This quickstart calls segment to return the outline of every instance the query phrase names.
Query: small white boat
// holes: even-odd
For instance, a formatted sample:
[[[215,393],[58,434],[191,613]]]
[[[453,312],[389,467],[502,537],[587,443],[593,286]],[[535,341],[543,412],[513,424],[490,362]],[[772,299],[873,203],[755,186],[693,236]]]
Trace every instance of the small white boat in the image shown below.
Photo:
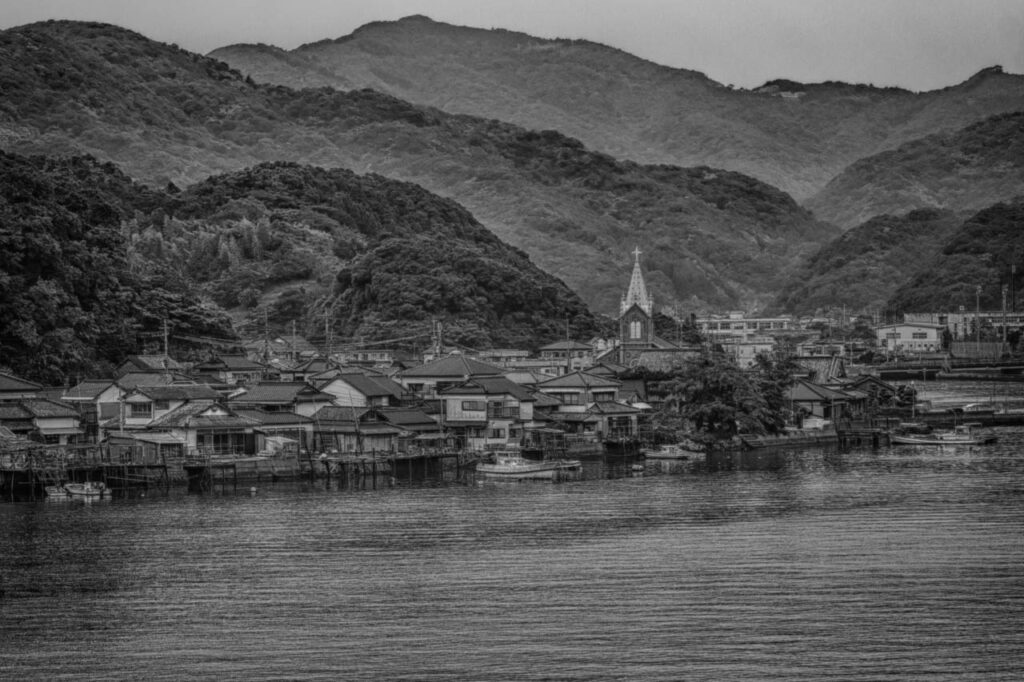
[[[978,424],[962,424],[951,430],[933,431],[929,433],[902,433],[898,432],[891,434],[890,441],[894,444],[921,445],[981,445],[994,443],[998,440],[994,434],[977,430]]]
[[[83,483],[66,483],[63,487],[67,495],[74,497],[101,497],[109,492],[103,482],[94,482],[90,481]]]
[[[663,444],[653,448],[645,448],[641,452],[646,459],[669,459],[684,460],[700,456],[704,453],[686,449],[681,444]]]
[[[553,480],[560,477],[569,472],[578,471],[581,467],[581,462],[577,460],[528,460],[515,453],[500,452],[495,454],[493,462],[477,462],[476,471],[490,478],[513,479],[538,479]]]

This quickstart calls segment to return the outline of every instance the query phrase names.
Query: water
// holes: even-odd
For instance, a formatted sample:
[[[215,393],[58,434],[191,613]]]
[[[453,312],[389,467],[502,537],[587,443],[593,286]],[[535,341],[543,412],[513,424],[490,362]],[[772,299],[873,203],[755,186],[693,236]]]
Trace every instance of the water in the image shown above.
[[[1024,429],[1000,430],[1000,443],[984,448],[901,447],[840,453],[819,448],[788,454],[720,458],[711,469],[666,473],[653,463],[642,477],[629,477],[629,466],[589,462],[582,481],[561,483],[401,482],[394,488],[355,490],[293,483],[200,496],[179,491],[142,498],[80,503],[0,504],[0,677],[5,679],[588,680],[732,680],[1019,679],[1024,668],[1024,460]]]

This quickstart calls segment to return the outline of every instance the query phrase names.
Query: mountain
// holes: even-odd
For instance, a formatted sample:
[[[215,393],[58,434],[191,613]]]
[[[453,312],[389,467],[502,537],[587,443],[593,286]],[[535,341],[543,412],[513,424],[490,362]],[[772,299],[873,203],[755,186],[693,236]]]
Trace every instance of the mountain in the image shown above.
[[[772,309],[803,315],[812,315],[820,311],[844,308],[851,313],[884,309],[891,294],[924,268],[928,267],[931,260],[943,247],[951,236],[963,223],[954,212],[934,209],[920,209],[901,215],[885,215],[877,216],[843,234],[825,246],[796,271],[773,304]]]
[[[415,16],[396,21],[370,23],[343,37],[311,43],[290,51],[264,45],[232,45],[210,53],[257,81],[295,87],[370,88],[408,101],[453,112],[506,121],[531,129],[554,129],[578,139],[594,150],[642,163],[711,166],[744,173],[780,188],[802,201],[818,192],[849,164],[930,134],[956,130],[983,118],[1024,108],[1024,76],[1005,74],[999,66],[985,69],[961,84],[934,91],[917,93],[899,89],[829,82],[810,85],[777,79],[753,90],[733,89],[694,71],[665,67],[603,45],[581,40],[549,40],[511,31],[459,27]]]
[[[22,376],[48,384],[61,384],[86,375],[107,375],[126,355],[140,352],[146,340],[155,341],[165,320],[171,323],[176,334],[233,339],[230,319],[216,307],[206,303],[197,288],[189,284],[172,285],[146,268],[132,269],[122,225],[134,215],[155,210],[164,197],[132,181],[112,165],[85,158],[62,159],[28,158],[0,152],[0,363]]]
[[[906,143],[893,150],[862,159],[852,164],[805,204],[819,216],[842,227],[849,227],[874,215],[922,207],[934,207],[957,211],[964,217],[977,210],[1024,193],[1024,110],[991,117],[956,131],[932,135]]]
[[[281,332],[295,320],[304,336],[323,341],[325,323],[336,345],[388,339],[393,347],[426,346],[434,318],[446,324],[446,341],[482,347],[503,346],[530,347],[563,338],[567,330],[581,338],[605,332],[583,302],[561,282],[537,269],[524,253],[501,242],[458,205],[415,186],[378,177],[283,163],[263,164],[243,171],[211,177],[187,189],[154,190],[132,181],[113,166],[87,157],[56,159],[0,153],[0,356],[8,367],[25,376],[59,384],[73,375],[105,373],[125,356],[158,339],[166,320],[177,350],[184,346],[238,345],[227,311],[248,322],[250,330]]]
[[[24,154],[88,154],[116,164],[134,179],[158,186],[185,186],[214,175],[267,162],[284,161],[379,174],[418,185],[461,204],[501,240],[526,252],[540,268],[565,282],[597,312],[615,313],[632,264],[629,253],[636,244],[645,252],[644,264],[656,301],[663,306],[754,308],[770,298],[800,258],[837,234],[778,189],[741,174],[706,167],[684,168],[619,161],[554,131],[534,131],[490,119],[450,114],[367,90],[344,92],[329,88],[299,90],[255,83],[224,64],[110,25],[62,21],[34,24],[0,32],[0,148]]]
[[[175,270],[201,285],[217,303],[227,308],[249,310],[248,321],[255,330],[272,323],[278,331],[297,318],[306,337],[323,340],[326,321],[333,337],[349,344],[365,340],[419,339],[420,348],[427,344],[433,319],[446,323],[446,340],[476,347],[535,347],[564,337],[568,324],[576,337],[589,337],[603,330],[583,302],[560,281],[538,269],[523,252],[503,243],[454,201],[438,197],[418,186],[369,175],[277,162],[209,178],[180,192],[167,194],[161,210],[130,221],[133,253],[152,267]]]
[[[895,291],[887,306],[894,312],[928,312],[938,310],[956,310],[959,305],[972,311],[978,306],[985,310],[1000,310],[1003,304],[1003,287],[1013,286],[1006,303],[1015,298],[1011,293],[1021,288],[1022,273],[1013,270],[1024,252],[1024,198],[1015,201],[1000,203],[980,211],[963,223],[942,246],[941,250],[916,270],[916,274]]]

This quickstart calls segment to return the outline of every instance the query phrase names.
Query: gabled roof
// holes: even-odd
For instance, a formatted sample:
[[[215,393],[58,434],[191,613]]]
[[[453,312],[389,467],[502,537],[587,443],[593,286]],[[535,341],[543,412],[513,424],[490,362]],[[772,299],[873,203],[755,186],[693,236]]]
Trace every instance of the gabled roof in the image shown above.
[[[404,370],[400,374],[403,378],[426,377],[432,377],[456,379],[465,379],[470,377],[499,375],[503,372],[496,367],[462,355],[451,355],[422,365]]]
[[[848,383],[847,387],[855,389],[859,389],[863,387],[867,384],[873,384],[889,392],[895,393],[897,389],[895,386],[873,375],[864,374],[857,377]]]
[[[220,397],[219,393],[210,386],[202,384],[192,385],[171,385],[149,386],[138,386],[131,392],[146,396],[153,400],[215,400]]]
[[[113,380],[98,379],[96,380],[85,380],[74,386],[67,389],[64,394],[63,398],[69,400],[93,400],[98,397],[101,393],[114,384]]]
[[[46,399],[25,399],[18,402],[30,414],[34,417],[39,418],[79,418],[79,413],[75,408],[68,404]]]
[[[0,403],[0,421],[24,421],[32,419],[32,414],[18,402],[10,402],[8,403]]]
[[[540,351],[577,351],[592,351],[594,346],[573,340],[566,341],[564,340],[545,345],[540,348]]]
[[[535,402],[534,405],[535,410],[538,408],[557,407],[563,404],[561,400],[554,396],[538,391],[533,394]]]
[[[381,417],[389,423],[403,428],[407,430],[418,431],[437,431],[440,427],[438,423],[422,410],[414,409],[382,409],[378,411]]]
[[[195,401],[184,404],[150,423],[147,428],[153,429],[189,427],[193,428],[228,427],[249,427],[259,425],[255,421],[241,416],[229,409],[212,401]],[[203,413],[215,407],[228,413],[225,415],[207,415]]]
[[[588,408],[588,412],[594,414],[601,414],[605,415],[612,414],[618,415],[625,414],[633,414],[642,413],[641,409],[623,403],[610,401],[595,403]]]
[[[163,371],[168,370],[180,370],[184,367],[168,355],[159,354],[157,355],[131,355],[127,357],[125,361],[121,363],[121,367],[134,367],[139,370]]]
[[[131,389],[141,385],[154,385],[178,383],[185,383],[190,384],[195,383],[191,377],[180,373],[172,372],[154,372],[129,372],[122,375],[116,380],[117,385],[125,389]]]
[[[235,414],[250,419],[263,425],[283,425],[306,424],[312,421],[309,417],[291,412],[285,412],[279,411],[271,412],[255,409],[234,409]]]
[[[798,378],[788,390],[787,396],[790,401],[814,402],[849,401],[854,397],[842,391],[836,390]]]
[[[403,391],[402,386],[384,376],[371,376],[355,373],[341,374],[335,377],[317,381],[317,386],[321,389],[337,379],[343,381],[365,396],[369,397],[388,396],[400,398]]]
[[[5,372],[0,372],[0,393],[9,392],[30,392],[42,389],[41,385],[21,378]]]
[[[231,403],[244,404],[291,404],[297,402],[330,402],[334,397],[302,381],[298,382],[261,382],[248,387],[244,393],[232,399]]]
[[[589,389],[600,388],[618,388],[621,384],[620,380],[595,375],[581,371],[577,371],[572,373],[553,378],[547,381],[538,384],[538,388],[542,390],[552,388],[585,388]]]
[[[512,381],[505,376],[495,376],[493,377],[477,377],[451,387],[441,392],[442,395],[509,395],[520,401],[534,401],[535,399],[532,393],[522,386]]]
[[[370,411],[371,408],[346,406],[342,407],[332,405],[319,408],[313,415],[311,419],[314,423],[341,422],[354,422],[363,415]]]
[[[600,362],[586,369],[586,373],[599,376],[618,376],[628,370],[629,368],[623,365],[607,362]]]
[[[265,365],[259,363],[251,360],[243,355],[220,355],[205,362],[197,363],[196,368],[202,371],[216,370],[231,371],[264,371]]]

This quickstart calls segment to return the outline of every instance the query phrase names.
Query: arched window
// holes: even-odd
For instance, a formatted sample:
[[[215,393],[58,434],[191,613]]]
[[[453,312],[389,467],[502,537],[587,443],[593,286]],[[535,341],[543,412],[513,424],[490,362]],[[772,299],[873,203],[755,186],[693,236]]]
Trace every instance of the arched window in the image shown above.
[[[638,320],[634,320],[630,322],[630,339],[640,339],[642,334],[642,323]]]

